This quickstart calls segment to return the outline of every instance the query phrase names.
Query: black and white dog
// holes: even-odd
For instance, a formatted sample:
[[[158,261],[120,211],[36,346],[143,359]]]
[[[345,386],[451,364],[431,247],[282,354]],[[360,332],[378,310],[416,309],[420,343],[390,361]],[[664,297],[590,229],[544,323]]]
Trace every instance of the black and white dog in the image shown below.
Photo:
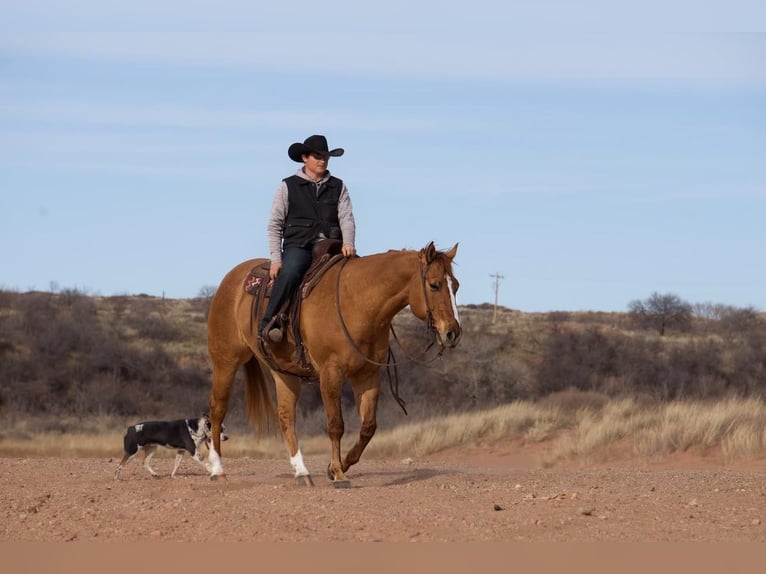
[[[172,421],[150,421],[138,423],[129,427],[124,437],[124,455],[115,471],[115,479],[119,479],[122,467],[134,457],[141,448],[144,452],[144,461],[143,465],[152,476],[159,476],[151,466],[151,460],[159,446],[176,450],[176,455],[171,477],[174,477],[180,465],[185,451],[190,453],[195,460],[204,466],[210,472],[209,463],[203,459],[199,449],[202,444],[211,440],[211,423],[207,414],[197,419],[183,419]],[[227,440],[228,436],[222,432],[220,440]]]

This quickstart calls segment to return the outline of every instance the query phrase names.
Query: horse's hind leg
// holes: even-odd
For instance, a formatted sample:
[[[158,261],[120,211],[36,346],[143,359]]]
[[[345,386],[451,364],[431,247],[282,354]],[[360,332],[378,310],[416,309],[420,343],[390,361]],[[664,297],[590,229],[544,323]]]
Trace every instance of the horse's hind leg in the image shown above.
[[[361,426],[358,440],[355,445],[351,448],[343,459],[342,470],[347,471],[350,467],[358,462],[364,450],[375,433],[377,427],[376,416],[380,385],[380,380],[377,374],[375,376],[359,381],[353,381],[352,386],[355,396],[356,405],[361,421]]]
[[[209,399],[212,443],[209,449],[208,459],[210,472],[213,479],[219,476],[225,476],[221,460],[221,441],[222,425],[227,412],[232,383],[240,364],[235,361],[222,361],[213,359],[213,383]]]
[[[275,384],[278,407],[278,416],[280,427],[290,457],[290,461],[296,479],[302,479],[307,486],[314,486],[309,472],[305,465],[298,443],[296,429],[296,407],[301,391],[301,382],[292,377],[284,377],[277,373],[273,373]]]

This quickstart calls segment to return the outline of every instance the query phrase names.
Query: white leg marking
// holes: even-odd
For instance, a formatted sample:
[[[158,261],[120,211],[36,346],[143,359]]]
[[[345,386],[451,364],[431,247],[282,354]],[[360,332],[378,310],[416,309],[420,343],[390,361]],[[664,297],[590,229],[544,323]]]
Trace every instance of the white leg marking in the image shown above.
[[[295,477],[309,476],[310,474],[304,463],[301,451],[299,448],[295,456],[290,457],[290,463],[293,469]]]
[[[220,457],[214,448],[213,444],[210,444],[208,460],[209,460],[209,470],[212,476],[224,475],[224,473]]]
[[[452,282],[450,277],[446,274],[446,279],[450,294],[453,311],[454,316],[459,325],[460,322],[456,300],[456,297],[454,291]]]

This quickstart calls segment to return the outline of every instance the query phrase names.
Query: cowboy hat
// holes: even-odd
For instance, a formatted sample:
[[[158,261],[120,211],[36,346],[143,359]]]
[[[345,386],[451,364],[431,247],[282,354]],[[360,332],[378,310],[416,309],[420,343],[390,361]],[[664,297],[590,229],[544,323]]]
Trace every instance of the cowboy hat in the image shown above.
[[[329,150],[326,138],[322,135],[313,135],[305,139],[303,143],[297,142],[291,145],[288,150],[289,157],[294,161],[302,163],[302,156],[312,153],[315,153],[326,156],[337,157],[342,156],[344,152],[344,148],[337,148]]]

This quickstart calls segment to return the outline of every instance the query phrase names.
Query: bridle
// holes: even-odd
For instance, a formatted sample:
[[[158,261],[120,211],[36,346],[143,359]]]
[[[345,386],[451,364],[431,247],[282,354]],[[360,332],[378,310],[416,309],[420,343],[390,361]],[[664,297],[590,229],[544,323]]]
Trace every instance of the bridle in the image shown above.
[[[430,341],[422,352],[423,357],[433,346],[438,341],[440,348],[439,353],[433,358],[421,364],[428,364],[434,361],[441,355],[445,348],[434,326],[433,314],[428,299],[426,291],[426,274],[432,262],[428,262],[424,267],[421,263],[421,283],[426,309],[426,326],[427,332],[430,336]],[[343,333],[348,343],[355,351],[359,355],[368,363],[378,366],[388,366],[393,364],[389,361],[382,363],[378,362],[368,357],[363,353],[352,339],[342,315],[340,297],[340,281],[343,268],[348,260],[345,257],[340,263],[336,283],[336,306],[338,314],[338,319]],[[403,349],[392,325],[391,329],[392,334],[397,343]],[[419,359],[407,357],[412,362],[418,362]]]
[[[398,393],[398,372],[397,367],[400,363],[395,360],[390,344],[385,363],[378,362],[366,356],[352,339],[342,315],[340,299],[340,281],[343,268],[349,259],[345,258],[340,262],[336,283],[336,306],[340,325],[345,338],[353,350],[367,363],[381,367],[386,367],[389,380],[389,385],[395,400],[406,414],[405,404]],[[422,357],[433,347],[434,343],[438,341],[440,348],[438,353],[432,358],[428,360],[419,359],[408,356],[401,344],[392,325],[390,329],[393,337],[405,357],[409,362],[426,365],[431,363],[440,357],[445,348],[434,326],[433,314],[428,299],[426,289],[426,277],[428,269],[432,262],[426,262],[426,264],[419,263],[421,274],[421,283],[426,309],[426,325],[427,333],[431,336],[431,340],[422,352]]]

